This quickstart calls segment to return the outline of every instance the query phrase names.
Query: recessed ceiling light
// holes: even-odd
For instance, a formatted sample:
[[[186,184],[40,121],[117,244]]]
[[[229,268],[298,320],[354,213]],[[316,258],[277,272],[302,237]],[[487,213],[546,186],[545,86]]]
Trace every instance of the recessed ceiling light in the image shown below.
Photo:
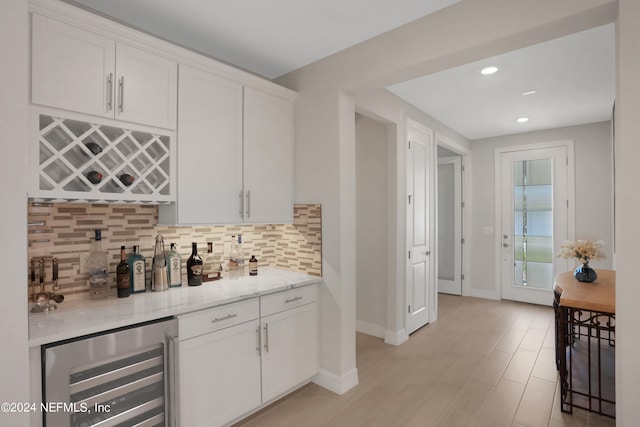
[[[490,67],[483,68],[480,72],[484,75],[489,75],[494,73],[498,71],[498,68],[494,66],[490,66]]]
[[[521,117],[516,120],[519,123],[524,123],[528,121],[530,119],[527,117]]]
[[[522,95],[526,96],[528,95],[532,95],[536,93],[538,91],[534,90],[530,90],[528,91],[522,92]]]

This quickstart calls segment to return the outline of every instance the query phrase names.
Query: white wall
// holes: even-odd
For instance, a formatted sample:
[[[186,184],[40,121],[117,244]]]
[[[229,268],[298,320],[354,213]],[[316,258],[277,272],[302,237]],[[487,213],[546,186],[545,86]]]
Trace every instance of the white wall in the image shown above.
[[[30,402],[27,309],[27,251],[26,244],[27,202],[26,198],[27,144],[27,108],[29,75],[28,66],[28,25],[26,0],[3,0],[0,4],[0,52],[2,59],[0,70],[0,79],[3,83],[2,94],[0,98],[0,145],[4,152],[0,159],[0,218],[2,242],[0,249],[2,280],[2,295],[0,299],[0,311],[4,323],[0,339],[3,349],[0,355],[0,402]],[[29,413],[0,413],[0,426],[25,426],[29,424]]]
[[[387,181],[390,177],[387,171],[387,128],[384,124],[357,113],[355,117],[356,143],[356,311],[357,331],[384,338],[386,331],[386,323],[387,261],[387,231],[389,198]]]
[[[637,0],[620,0],[617,26],[617,53],[615,137],[616,187],[616,266],[617,273],[616,294],[616,423],[620,426],[636,426],[640,417],[640,341],[640,309],[640,287],[638,283],[638,243],[640,239],[640,147],[638,140],[640,132],[640,62],[640,4]]]
[[[474,257],[472,261],[473,287],[472,292],[485,291],[494,292],[496,297],[500,298],[500,288],[495,279],[494,264],[495,239],[494,235],[483,235],[482,227],[495,227],[495,212],[494,157],[496,148],[562,140],[573,139],[575,148],[576,198],[576,238],[589,239],[602,239],[606,244],[606,259],[592,262],[595,267],[604,268],[612,268],[613,245],[612,166],[611,122],[601,122],[597,123],[472,141],[473,183],[473,221],[471,233]]]

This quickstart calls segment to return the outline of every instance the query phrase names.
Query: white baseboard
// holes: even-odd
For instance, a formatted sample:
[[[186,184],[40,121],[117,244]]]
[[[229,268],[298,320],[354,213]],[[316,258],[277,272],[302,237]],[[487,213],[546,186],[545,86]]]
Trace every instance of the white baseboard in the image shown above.
[[[312,378],[312,381],[322,387],[337,394],[341,395],[357,385],[358,385],[358,377],[357,368],[353,368],[353,369],[341,376],[332,373],[325,370],[319,369],[318,374]]]
[[[385,338],[386,331],[386,327],[369,322],[364,321],[360,320],[356,320],[356,331],[361,333],[380,338]]]
[[[396,346],[398,346],[408,340],[408,335],[406,329],[403,329],[399,331],[386,331],[384,338],[385,343]]]
[[[494,290],[485,290],[471,289],[470,296],[480,298],[495,300],[500,300],[500,294]]]

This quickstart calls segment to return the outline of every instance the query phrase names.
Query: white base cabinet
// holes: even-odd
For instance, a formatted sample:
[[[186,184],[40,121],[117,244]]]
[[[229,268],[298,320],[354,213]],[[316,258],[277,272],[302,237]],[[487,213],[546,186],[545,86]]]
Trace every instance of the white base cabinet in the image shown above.
[[[316,293],[318,287],[311,285],[179,316],[178,375],[178,413],[179,425],[193,427],[213,427],[229,425],[308,381],[317,373],[318,333]]]

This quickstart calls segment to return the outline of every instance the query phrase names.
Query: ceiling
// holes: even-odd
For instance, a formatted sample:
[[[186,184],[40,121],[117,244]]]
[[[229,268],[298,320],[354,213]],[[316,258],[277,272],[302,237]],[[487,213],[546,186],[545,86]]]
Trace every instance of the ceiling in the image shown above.
[[[216,58],[257,74],[272,79],[426,15],[456,3],[462,0],[401,0],[393,2],[386,0],[179,0],[64,0],[118,20],[164,39]],[[608,120],[611,116],[614,94],[614,26],[611,24],[392,86],[389,90],[471,140],[494,136]],[[500,70],[491,76],[482,76],[478,70],[488,65],[496,65]],[[529,121],[523,124],[515,123],[517,117],[529,117]],[[522,91],[537,90],[534,95],[523,96]]]

